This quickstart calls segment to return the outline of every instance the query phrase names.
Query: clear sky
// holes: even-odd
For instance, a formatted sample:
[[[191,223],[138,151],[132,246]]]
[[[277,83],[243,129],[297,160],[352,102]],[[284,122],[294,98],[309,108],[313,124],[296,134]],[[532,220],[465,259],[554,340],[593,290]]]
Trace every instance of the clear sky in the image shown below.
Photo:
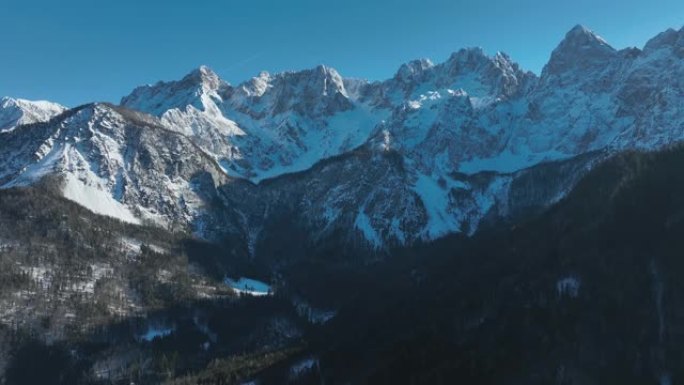
[[[324,64],[334,67],[344,76],[366,78],[372,80],[389,78],[402,62],[426,56],[436,62],[445,60],[450,53],[463,47],[482,46],[487,53],[506,52],[524,68],[538,73],[565,33],[576,24],[583,24],[595,31],[615,47],[642,46],[649,38],[670,27],[681,28],[684,21],[684,0],[382,0],[199,0],[191,1],[169,0],[0,0],[0,95],[51,100],[71,106],[91,101],[117,101],[137,85],[179,78],[200,64],[207,64],[230,83],[238,83],[255,75],[261,70],[272,72],[302,69]]]

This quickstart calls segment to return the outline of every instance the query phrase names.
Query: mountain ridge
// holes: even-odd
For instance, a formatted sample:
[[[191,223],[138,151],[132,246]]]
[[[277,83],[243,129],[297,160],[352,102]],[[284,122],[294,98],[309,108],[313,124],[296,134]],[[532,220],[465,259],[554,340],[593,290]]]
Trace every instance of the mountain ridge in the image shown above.
[[[472,234],[488,218],[506,219],[526,198],[514,192],[515,180],[536,166],[558,161],[582,164],[573,176],[533,182],[537,189],[555,191],[553,198],[539,196],[539,205],[550,205],[572,189],[572,182],[596,164],[582,155],[631,149],[654,150],[684,138],[684,108],[681,97],[684,66],[678,58],[684,48],[683,29],[666,31],[650,40],[642,50],[616,50],[588,28],[576,25],[558,45],[540,76],[523,70],[504,53],[487,56],[481,48],[460,49],[440,64],[422,58],[401,65],[392,79],[374,82],[344,78],[332,67],[323,66],[271,75],[265,72],[233,87],[204,65],[179,80],[138,87],[120,101],[125,110],[99,105],[106,113],[75,123],[64,119],[49,123],[51,132],[35,150],[25,145],[26,154],[6,146],[3,151],[14,156],[0,165],[5,185],[14,185],[7,178],[36,170],[65,173],[131,211],[166,225],[173,223],[202,237],[230,232],[239,234],[252,253],[256,250],[275,206],[297,209],[284,215],[319,239],[331,229],[344,233],[352,244],[360,238],[372,249],[433,239],[452,233]],[[56,148],[67,148],[81,166],[41,166],[44,157]],[[29,131],[0,135],[0,149],[6,137],[24,144],[36,140]],[[139,137],[131,127],[161,126],[168,132]],[[152,194],[148,179],[160,184],[163,194]],[[359,186],[347,181],[362,181],[365,173],[376,177]],[[195,178],[204,173],[209,176],[198,189]],[[175,146],[158,151],[157,142]],[[169,143],[170,133],[182,135]],[[142,163],[154,165],[152,169],[139,168]]]

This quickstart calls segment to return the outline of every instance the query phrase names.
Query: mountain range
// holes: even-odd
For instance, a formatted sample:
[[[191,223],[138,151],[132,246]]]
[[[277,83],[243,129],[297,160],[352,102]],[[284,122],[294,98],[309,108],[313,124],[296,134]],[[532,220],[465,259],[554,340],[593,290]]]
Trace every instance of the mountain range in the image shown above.
[[[347,78],[328,66],[276,74],[265,73],[233,86],[203,65],[181,79],[137,87],[117,104],[96,102],[70,108],[51,102],[4,98],[0,101],[0,383],[338,384],[357,383],[511,383],[518,384],[676,383],[683,377],[682,328],[684,295],[681,232],[684,228],[684,177],[679,171],[684,160],[684,28],[666,30],[640,48],[617,49],[586,27],[576,26],[566,34],[539,75],[524,70],[503,52],[490,56],[479,48],[461,49],[439,64],[423,58],[402,64],[391,79],[376,81]],[[253,299],[254,287],[232,287],[237,282],[268,288]]]
[[[377,249],[435,239],[450,233],[472,234],[487,221],[512,219],[530,209],[547,207],[565,196],[580,177],[602,158],[625,149],[659,149],[684,137],[684,101],[681,82],[684,77],[684,29],[664,31],[642,47],[617,50],[589,29],[578,25],[566,34],[539,76],[523,70],[504,53],[488,56],[479,48],[461,49],[438,65],[424,58],[403,64],[391,79],[373,82],[345,78],[329,66],[272,75],[265,72],[233,87],[204,65],[179,80],[138,87],[117,106],[100,102],[69,109],[56,104],[4,98],[0,110],[0,187],[29,185],[49,174],[62,176],[64,196],[95,212],[135,223],[148,223],[185,229],[207,239],[237,234],[252,252],[265,237],[269,222],[285,217],[317,241],[333,234],[343,234],[347,241]],[[554,178],[548,179],[549,169],[556,170]]]

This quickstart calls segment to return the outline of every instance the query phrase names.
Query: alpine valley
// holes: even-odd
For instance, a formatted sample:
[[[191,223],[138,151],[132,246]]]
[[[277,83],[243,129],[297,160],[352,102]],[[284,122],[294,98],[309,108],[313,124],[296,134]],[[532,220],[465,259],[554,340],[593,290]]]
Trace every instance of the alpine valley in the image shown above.
[[[642,47],[618,50],[587,28],[578,25],[566,34],[539,75],[523,70],[503,52],[490,56],[478,48],[461,49],[439,64],[423,58],[401,65],[392,79],[372,82],[347,78],[326,65],[297,72],[263,73],[239,85],[230,85],[204,65],[178,80],[137,87],[117,104],[95,103],[69,108],[50,102],[3,98],[0,103],[0,384],[285,384],[456,384],[631,384],[684,382],[684,243],[684,146],[684,28],[666,30]]]

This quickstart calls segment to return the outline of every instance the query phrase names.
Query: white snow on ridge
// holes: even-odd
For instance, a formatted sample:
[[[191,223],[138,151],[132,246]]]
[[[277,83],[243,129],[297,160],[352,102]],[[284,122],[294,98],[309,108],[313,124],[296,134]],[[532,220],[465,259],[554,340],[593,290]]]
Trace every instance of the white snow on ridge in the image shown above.
[[[51,118],[65,111],[65,107],[58,104],[46,101],[31,101],[23,99],[19,99],[4,97],[0,100],[0,133],[12,131],[18,126],[28,124],[48,121]]]

